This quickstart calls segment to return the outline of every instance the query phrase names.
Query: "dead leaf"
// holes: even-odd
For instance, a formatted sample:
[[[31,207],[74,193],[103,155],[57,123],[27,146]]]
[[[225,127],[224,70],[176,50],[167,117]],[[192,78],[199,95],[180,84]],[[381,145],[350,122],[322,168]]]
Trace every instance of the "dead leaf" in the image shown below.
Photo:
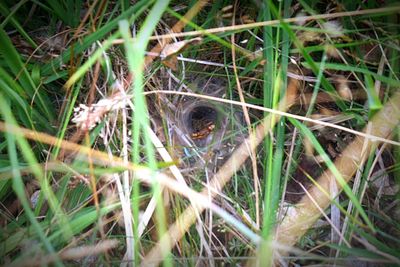
[[[350,87],[349,89],[348,79],[346,79],[346,78],[342,76],[337,79],[336,88],[339,95],[344,99],[349,101],[353,99],[352,93]]]
[[[168,67],[175,71],[177,70],[178,65],[177,54],[178,54],[184,50],[189,46],[198,44],[202,41],[202,37],[199,37],[188,40],[181,41],[166,45],[161,52],[160,55],[163,64]]]
[[[179,53],[188,47],[189,45],[193,45],[198,44],[202,41],[202,38],[200,37],[196,37],[198,38],[195,38],[188,40],[181,41],[166,45],[163,49],[160,54],[161,59],[165,60],[168,56],[169,57],[173,56]]]
[[[162,61],[162,64],[166,66],[174,71],[177,71],[178,67],[178,61],[176,56],[172,56]]]

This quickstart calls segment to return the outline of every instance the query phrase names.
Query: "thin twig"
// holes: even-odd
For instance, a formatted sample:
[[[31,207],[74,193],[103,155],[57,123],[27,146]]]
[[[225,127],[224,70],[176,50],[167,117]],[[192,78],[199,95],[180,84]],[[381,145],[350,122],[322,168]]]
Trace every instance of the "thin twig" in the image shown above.
[[[277,25],[283,22],[286,23],[302,22],[307,21],[325,19],[330,19],[344,17],[356,16],[372,14],[395,13],[400,11],[400,6],[389,7],[372,9],[353,11],[332,13],[330,14],[324,14],[308,16],[301,16],[297,17],[278,20],[265,21],[239,25],[222,27],[214,28],[203,30],[185,32],[179,33],[175,33],[153,36],[149,40],[155,40],[175,38],[181,37],[196,36],[207,34],[223,33],[229,31],[237,31],[250,29],[258,27],[271,26]],[[116,39],[112,44],[119,44],[123,43],[123,39]]]
[[[260,226],[260,212],[259,207],[260,209],[259,196],[259,180],[257,168],[257,163],[255,146],[249,145],[252,149],[250,152],[250,158],[252,163],[253,175],[254,191],[255,195],[256,215],[256,223],[258,230]],[[246,103],[244,97],[243,92],[237,71],[236,60],[236,50],[234,46],[235,42],[235,36],[234,32],[231,36],[231,40],[232,46],[231,45],[232,60],[235,79],[238,92],[241,103]],[[247,126],[250,139],[250,142],[254,142],[254,133],[252,128],[249,114],[247,108],[244,106],[242,106],[244,116]],[[237,1],[235,1],[233,12],[232,21],[232,26],[236,25],[235,24],[235,20],[237,4]]]
[[[288,117],[296,119],[301,121],[310,122],[324,126],[338,129],[359,136],[369,139],[375,142],[381,142],[390,144],[400,146],[400,142],[395,141],[370,134],[354,130],[338,125],[320,120],[318,120],[298,115],[289,113],[279,110],[268,108],[246,103],[242,103],[237,101],[210,96],[206,95],[202,95],[193,93],[181,92],[171,91],[158,90],[154,91],[148,92],[143,93],[146,95],[159,93],[166,94],[173,94],[184,95],[206,99],[223,103],[227,103],[229,104],[248,107],[254,109],[268,112],[276,115]]]

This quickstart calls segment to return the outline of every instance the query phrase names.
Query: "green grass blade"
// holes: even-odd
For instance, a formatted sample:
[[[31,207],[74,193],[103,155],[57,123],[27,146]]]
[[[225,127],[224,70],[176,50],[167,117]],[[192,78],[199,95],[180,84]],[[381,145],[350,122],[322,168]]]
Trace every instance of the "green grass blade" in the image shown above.
[[[42,90],[35,85],[26,67],[22,62],[20,56],[14,47],[11,41],[5,31],[0,27],[0,52],[3,56],[3,58],[7,65],[15,76],[17,80],[25,90],[26,94],[30,96],[34,101],[37,105],[41,112],[50,122],[54,120],[54,109],[49,99]]]
[[[0,2],[0,11],[5,18],[1,24],[0,23],[0,28],[5,28],[8,22],[10,21],[11,23],[16,29],[25,39],[33,48],[37,48],[37,45],[34,41],[24,29],[22,25],[18,22],[18,20],[14,18],[14,14],[18,11],[19,8],[27,2],[29,1],[25,0],[24,1],[20,1],[17,5],[14,6],[12,11],[10,13],[10,10],[3,4],[5,3]]]
[[[387,84],[391,86],[399,87],[400,85],[400,81],[386,76],[380,75],[369,70],[365,68],[362,68],[351,65],[346,64],[332,63],[325,63],[325,68],[329,70],[351,71],[358,73],[369,75],[370,75],[375,79]],[[308,62],[303,62],[302,65],[307,68],[311,68],[311,67]],[[317,69],[321,66],[321,62],[315,62]]]
[[[32,211],[30,206],[29,201],[25,193],[25,186],[22,180],[21,174],[19,171],[19,162],[17,154],[16,146],[16,142],[18,142],[18,137],[8,132],[5,133],[8,147],[8,153],[13,173],[13,182],[12,187],[22,205],[27,216],[32,225],[45,246],[48,252],[54,255],[58,259],[56,255],[54,249],[40,225],[36,219]],[[6,125],[14,125],[12,116],[8,108],[7,111],[7,104],[0,92],[0,111],[8,124]],[[62,266],[59,261],[56,262],[58,266]]]
[[[136,18],[142,14],[153,1],[139,1],[134,5],[114,19],[105,25],[83,39],[81,43],[78,43],[73,46],[69,46],[61,55],[53,60],[47,64],[42,68],[42,74],[44,77],[48,76],[53,75],[56,69],[55,77],[59,78],[63,77],[65,76],[59,74],[61,73],[67,76],[68,72],[62,72],[58,73],[59,67],[67,62],[70,58],[72,54],[79,55],[87,49],[91,47],[93,43],[103,38],[118,27],[118,24],[120,20],[131,18],[130,21],[134,20]]]
[[[149,13],[134,41],[130,33],[128,21],[120,21],[120,31],[124,41],[125,50],[130,72],[134,74],[133,87],[133,102],[135,106],[132,128],[135,143],[138,142],[138,137],[141,128],[146,130],[149,126],[149,121],[146,100],[143,94],[143,72],[145,51],[150,37],[168,4],[169,1],[157,1]],[[166,231],[166,222],[161,195],[161,187],[155,179],[152,187],[157,205],[156,207],[157,227],[160,239]],[[156,165],[154,148],[148,135],[144,133],[145,149],[149,163],[149,167],[155,171]],[[138,219],[139,212],[138,207],[138,203],[133,204],[134,220]],[[138,234],[137,224],[134,227],[134,236],[136,241],[135,250],[137,250]],[[173,266],[169,257],[165,257],[165,266]],[[138,159],[138,150],[133,149],[132,154],[133,159]],[[133,195],[133,199],[138,199],[138,195]],[[133,193],[138,192],[137,187]],[[137,251],[133,252],[137,255]],[[138,144],[136,144],[136,149]]]
[[[351,189],[345,181],[341,174],[338,170],[335,165],[324,150],[312,132],[303,124],[297,120],[292,118],[287,118],[296,128],[300,130],[301,133],[304,137],[309,139],[311,143],[314,147],[325,163],[328,168],[332,173],[335,177],[338,183],[343,189],[346,194],[353,203],[355,207],[371,230],[375,232],[376,231],[374,226],[368,217],[366,213],[362,207],[360,202],[357,198],[353,193]]]
[[[57,200],[42,169],[38,167],[37,161],[35,156],[32,151],[32,149],[27,141],[23,136],[16,134],[15,139],[19,147],[22,154],[28,163],[32,166],[32,170],[40,185],[41,189],[57,219],[59,224],[63,225],[64,231],[64,236],[65,240],[69,240],[72,236],[72,235],[68,221]],[[8,105],[2,95],[0,98],[0,111],[4,118],[6,123],[12,127],[16,127],[17,124]]]

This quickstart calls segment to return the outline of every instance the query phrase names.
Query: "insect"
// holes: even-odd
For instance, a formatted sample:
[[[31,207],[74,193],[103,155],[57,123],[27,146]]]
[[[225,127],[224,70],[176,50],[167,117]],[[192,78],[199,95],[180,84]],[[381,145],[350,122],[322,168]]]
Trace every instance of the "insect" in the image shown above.
[[[212,122],[208,122],[203,129],[201,129],[198,131],[191,134],[191,136],[193,140],[202,139],[208,136],[215,128],[215,124]]]

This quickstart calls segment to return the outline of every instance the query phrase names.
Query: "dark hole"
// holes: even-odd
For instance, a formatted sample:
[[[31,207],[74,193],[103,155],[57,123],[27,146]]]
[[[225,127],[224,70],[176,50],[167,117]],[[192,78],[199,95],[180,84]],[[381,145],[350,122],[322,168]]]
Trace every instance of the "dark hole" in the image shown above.
[[[215,124],[217,120],[217,111],[213,108],[206,106],[199,106],[192,109],[188,117],[188,125],[193,133],[198,132],[203,129],[207,127],[209,123],[213,123]]]

